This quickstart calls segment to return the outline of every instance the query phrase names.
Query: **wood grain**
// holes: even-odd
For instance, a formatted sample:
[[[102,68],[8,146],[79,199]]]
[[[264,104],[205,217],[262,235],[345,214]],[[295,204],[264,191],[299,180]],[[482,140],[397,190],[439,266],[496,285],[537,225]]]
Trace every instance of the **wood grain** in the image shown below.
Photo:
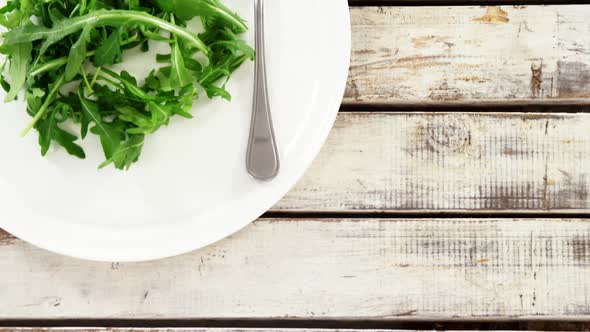
[[[590,5],[568,6],[408,7],[351,7],[353,49],[350,73],[345,100],[347,104],[465,104],[519,104],[587,103],[590,92],[590,26],[587,22],[590,12]]]
[[[341,113],[329,140],[311,168],[299,183],[274,209],[281,211],[356,212],[386,211],[391,212],[447,211],[464,212],[563,212],[568,213],[587,212],[590,207],[590,168],[590,114],[490,113]]]
[[[590,320],[590,306],[588,294],[590,287],[590,220],[538,219],[273,219],[256,222],[241,232],[215,245],[183,256],[151,263],[127,264],[109,264],[88,262],[63,257],[38,249],[2,233],[1,257],[2,285],[0,289],[0,319],[126,318],[143,319],[253,318],[362,319],[398,320],[451,319],[543,319]]]

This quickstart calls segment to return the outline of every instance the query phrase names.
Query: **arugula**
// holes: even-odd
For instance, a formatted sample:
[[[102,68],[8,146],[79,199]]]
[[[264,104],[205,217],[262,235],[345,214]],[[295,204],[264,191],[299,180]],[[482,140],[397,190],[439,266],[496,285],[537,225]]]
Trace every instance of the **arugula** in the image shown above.
[[[120,37],[121,32],[119,28],[110,34],[108,38],[102,40],[94,55],[94,59],[93,61],[94,65],[98,67],[113,64],[121,60],[122,54],[121,44]]]
[[[19,92],[21,91],[25,84],[28,71],[29,64],[31,60],[32,43],[20,43],[22,44],[11,45],[13,46],[7,49],[7,54],[11,59],[10,66],[9,73],[12,80],[8,93],[5,99],[8,102],[14,100]]]
[[[226,7],[218,0],[157,0],[157,4],[166,11],[173,13],[183,20],[188,20],[197,16],[201,17],[204,22],[209,23],[206,25],[213,25],[226,26],[236,33],[241,33],[247,31],[247,27],[241,18]]]
[[[10,45],[43,40],[40,53],[44,53],[48,48],[66,37],[83,29],[94,28],[109,26],[119,27],[124,25],[141,24],[167,30],[185,39],[202,52],[208,55],[208,47],[193,33],[184,28],[162,19],[140,11],[120,10],[106,10],[102,9],[86,15],[60,21],[51,28],[43,26],[29,25],[20,26],[4,35],[4,45]]]
[[[0,86],[7,91],[6,101],[13,101],[23,90],[27,113],[33,118],[23,132],[23,137],[32,129],[38,131],[42,157],[49,153],[52,145],[60,145],[70,154],[79,158],[85,158],[85,154],[79,142],[91,134],[99,137],[105,158],[99,169],[110,165],[122,170],[128,169],[140,158],[147,136],[168,125],[174,116],[192,118],[190,111],[202,88],[209,98],[220,97],[230,100],[232,95],[224,88],[233,72],[246,61],[255,57],[254,50],[237,36],[248,29],[243,20],[218,0],[9,0],[0,10],[0,24],[8,30],[2,37],[0,52],[6,56],[7,62],[0,67]],[[150,42],[168,43],[170,50],[168,54],[159,54],[156,59],[162,66],[151,71],[143,83],[125,71],[115,72],[110,66],[124,61],[126,50],[138,48],[143,51],[148,50]],[[201,33],[189,30],[186,23],[197,16],[202,21],[204,29]],[[66,129],[73,123],[79,126],[79,137]]]

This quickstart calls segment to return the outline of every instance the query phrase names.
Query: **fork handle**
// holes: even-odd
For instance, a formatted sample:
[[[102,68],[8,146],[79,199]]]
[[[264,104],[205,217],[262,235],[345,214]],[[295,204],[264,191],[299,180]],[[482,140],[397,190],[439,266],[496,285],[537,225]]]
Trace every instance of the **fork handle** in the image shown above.
[[[264,13],[263,0],[255,0],[256,30],[255,35],[256,53],[254,98],[249,141],[247,153],[247,168],[249,173],[255,178],[261,180],[269,180],[274,178],[278,173],[280,166],[278,150],[275,138],[268,96],[265,56],[264,35]]]

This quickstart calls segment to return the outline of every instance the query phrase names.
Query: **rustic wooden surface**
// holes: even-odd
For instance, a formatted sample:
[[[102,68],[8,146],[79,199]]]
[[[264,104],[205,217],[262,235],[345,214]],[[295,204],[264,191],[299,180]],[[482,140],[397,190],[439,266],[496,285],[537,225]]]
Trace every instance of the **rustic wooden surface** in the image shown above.
[[[276,206],[275,210],[329,212],[371,211],[406,212],[428,211],[513,212],[551,212],[586,213],[589,205],[588,189],[590,185],[587,168],[590,152],[587,114],[546,113],[542,114],[500,112],[491,107],[480,113],[415,113],[427,110],[428,104],[453,105],[458,103],[478,105],[492,104],[521,105],[538,103],[565,104],[588,104],[590,93],[590,74],[583,68],[590,68],[590,14],[590,6],[429,7],[352,7],[353,41],[352,64],[345,101],[347,105],[381,103],[391,106],[408,105],[421,106],[412,113],[342,113],[328,143],[312,168],[293,191]]]
[[[587,212],[590,205],[590,167],[590,114],[491,113],[341,113],[328,142],[310,170],[294,189],[276,206],[276,210],[295,211],[341,212],[360,211],[418,212],[425,210],[433,211],[508,212]]]
[[[43,251],[5,234],[0,235],[0,270],[2,274],[1,298],[11,301],[0,301],[0,318],[164,318],[168,319],[229,318],[331,318],[397,320],[417,319],[549,319],[590,320],[588,290],[590,286],[590,220],[540,219],[274,219],[258,221],[241,232],[213,246],[179,257],[150,263],[128,264],[109,264],[88,262],[63,257]]]
[[[407,7],[368,7],[352,8],[353,42],[352,64],[345,103],[407,104],[448,104],[457,103],[482,105],[488,103],[517,105],[543,103],[587,103],[590,92],[590,5],[570,6]]]
[[[331,137],[314,165],[293,191],[272,209],[276,212],[293,212],[294,218],[263,219],[216,245],[180,257],[143,264],[92,263],[59,256],[34,247],[0,231],[0,323],[7,320],[54,319],[331,319],[397,321],[475,320],[536,320],[581,321],[590,319],[590,219],[547,219],[547,213],[571,213],[584,217],[589,211],[590,114],[582,113],[590,103],[590,6],[352,7],[353,41],[352,65],[344,105],[360,112],[341,112]],[[441,212],[464,213],[477,219],[407,219],[408,211],[422,217]],[[513,113],[502,106],[549,105],[539,113]],[[381,219],[375,212],[402,213],[402,219]],[[311,218],[309,213],[335,213],[331,219]],[[449,106],[447,113],[433,112],[432,104]],[[530,213],[538,218],[514,219],[517,213]],[[466,112],[462,105],[482,107],[477,113]],[[363,218],[345,218],[349,212],[364,212]],[[580,105],[580,109],[569,107],[564,114],[561,105]],[[378,1],[354,0],[355,5]]]

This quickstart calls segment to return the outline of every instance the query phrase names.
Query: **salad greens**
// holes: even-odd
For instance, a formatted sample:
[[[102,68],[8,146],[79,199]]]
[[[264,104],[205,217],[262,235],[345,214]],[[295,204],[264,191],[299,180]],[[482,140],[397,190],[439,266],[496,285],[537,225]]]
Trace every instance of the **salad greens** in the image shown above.
[[[106,160],[99,167],[112,165],[118,169],[127,169],[139,159],[147,136],[167,125],[173,116],[191,118],[190,110],[201,89],[210,97],[232,98],[224,86],[234,71],[246,61],[255,59],[254,50],[237,36],[248,30],[245,21],[217,0],[10,0],[0,10],[0,24],[9,30],[4,34],[0,52],[6,56],[6,61],[1,67],[0,84],[7,92],[5,102],[14,101],[23,90],[28,114],[33,118],[23,131],[23,136],[33,129],[38,130],[41,153],[44,157],[53,143],[62,146],[70,155],[85,159],[84,150],[76,143],[90,133],[99,136]],[[150,42],[167,43],[170,47],[170,54],[158,54],[156,60],[162,66],[151,71],[143,83],[126,71],[115,72],[111,66],[124,61],[126,50],[137,48],[145,52],[149,50]],[[202,21],[203,32],[197,33],[187,28],[187,21],[197,17]],[[66,128],[78,123],[79,137]]]

